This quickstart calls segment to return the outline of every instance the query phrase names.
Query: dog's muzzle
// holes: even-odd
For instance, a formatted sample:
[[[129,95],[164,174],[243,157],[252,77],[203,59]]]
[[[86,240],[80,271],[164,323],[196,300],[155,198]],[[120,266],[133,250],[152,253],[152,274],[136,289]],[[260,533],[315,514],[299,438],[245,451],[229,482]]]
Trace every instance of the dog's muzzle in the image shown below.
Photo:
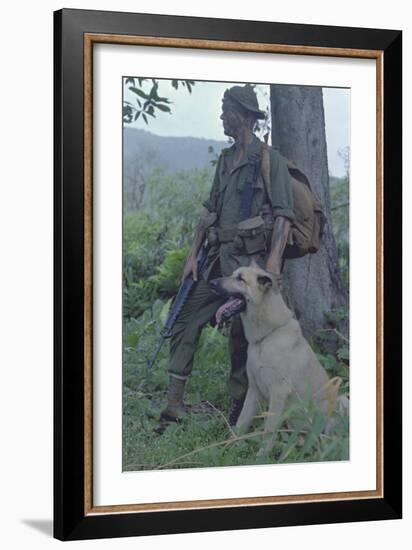
[[[226,302],[221,306],[220,306],[215,315],[217,324],[220,326],[226,322],[232,317],[240,312],[245,310],[246,306],[246,303],[243,297],[239,294],[231,294],[221,287],[221,279],[219,278],[217,279],[212,279],[209,283],[214,291],[218,294],[224,297],[228,298]]]

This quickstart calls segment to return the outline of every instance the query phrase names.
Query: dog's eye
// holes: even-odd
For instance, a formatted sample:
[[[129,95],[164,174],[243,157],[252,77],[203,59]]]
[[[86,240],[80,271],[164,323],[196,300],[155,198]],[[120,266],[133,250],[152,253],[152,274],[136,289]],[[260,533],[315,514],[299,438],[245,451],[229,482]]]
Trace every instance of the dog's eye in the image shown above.
[[[241,274],[238,274],[237,276],[237,280],[240,281],[244,282],[244,280]]]

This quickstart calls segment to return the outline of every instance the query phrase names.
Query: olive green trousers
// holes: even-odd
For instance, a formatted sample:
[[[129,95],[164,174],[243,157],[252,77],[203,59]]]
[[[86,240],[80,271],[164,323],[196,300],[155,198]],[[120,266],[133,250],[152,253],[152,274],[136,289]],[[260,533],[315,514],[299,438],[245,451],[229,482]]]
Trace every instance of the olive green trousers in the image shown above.
[[[226,300],[215,293],[206,281],[199,279],[182,310],[173,328],[170,344],[170,356],[168,370],[170,374],[182,379],[187,379],[191,374],[193,367],[193,359],[200,336],[203,327],[213,320],[217,310]],[[228,390],[232,399],[242,399],[247,392],[248,384],[246,369],[247,353],[247,345],[240,317],[236,316],[232,321],[229,337],[229,347],[231,364],[228,382]],[[221,273],[214,269],[213,277],[219,277]]]

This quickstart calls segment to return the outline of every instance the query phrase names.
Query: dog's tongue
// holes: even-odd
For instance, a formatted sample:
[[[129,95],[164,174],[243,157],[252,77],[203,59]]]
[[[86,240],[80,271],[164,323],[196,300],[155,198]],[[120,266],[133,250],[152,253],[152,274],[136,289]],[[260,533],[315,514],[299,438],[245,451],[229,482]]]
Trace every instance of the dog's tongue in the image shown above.
[[[216,315],[216,320],[219,325],[223,322],[231,317],[243,309],[244,305],[244,301],[242,298],[232,297],[227,301],[217,310]]]

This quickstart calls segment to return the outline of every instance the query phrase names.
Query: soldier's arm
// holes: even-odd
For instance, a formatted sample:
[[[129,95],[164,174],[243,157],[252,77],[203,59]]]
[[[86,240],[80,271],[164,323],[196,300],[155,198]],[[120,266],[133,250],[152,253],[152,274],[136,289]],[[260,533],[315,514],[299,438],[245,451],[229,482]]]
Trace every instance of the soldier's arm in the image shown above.
[[[278,216],[275,218],[269,255],[266,264],[267,271],[278,274],[281,273],[283,255],[287,242],[291,221],[287,218],[282,216]]]
[[[271,164],[272,206],[273,206],[274,224],[269,253],[266,264],[266,269],[271,272],[280,274],[282,267],[282,258],[288,238],[290,227],[294,219],[293,198],[289,173],[286,162],[278,153],[272,151]]]
[[[199,250],[204,240],[206,235],[206,230],[208,226],[209,228],[211,214],[207,208],[203,207],[198,223],[196,227],[195,233],[191,248],[189,253],[189,257],[190,256],[196,257]]]

